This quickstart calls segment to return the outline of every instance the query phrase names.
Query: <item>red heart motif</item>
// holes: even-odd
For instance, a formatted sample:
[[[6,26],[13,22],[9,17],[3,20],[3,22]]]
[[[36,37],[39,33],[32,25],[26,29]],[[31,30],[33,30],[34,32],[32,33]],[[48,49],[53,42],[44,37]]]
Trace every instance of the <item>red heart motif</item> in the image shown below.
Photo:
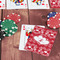
[[[25,30],[25,26],[23,26],[23,30]]]
[[[34,36],[34,39],[40,43],[40,44],[44,45],[49,44],[49,40],[48,42],[46,38],[43,38],[43,36]]]
[[[21,5],[24,5],[22,2]]]
[[[26,3],[25,5],[27,5]]]
[[[43,2],[42,5],[45,5]]]
[[[0,7],[1,9],[1,5]]]
[[[2,3],[1,0],[0,3]]]

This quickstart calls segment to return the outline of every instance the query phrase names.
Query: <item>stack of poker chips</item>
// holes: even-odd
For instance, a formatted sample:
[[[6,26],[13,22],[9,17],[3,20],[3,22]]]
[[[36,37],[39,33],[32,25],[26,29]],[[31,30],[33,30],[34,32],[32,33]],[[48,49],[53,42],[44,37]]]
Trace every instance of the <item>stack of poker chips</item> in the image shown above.
[[[5,36],[5,32],[1,30],[1,23],[2,21],[0,19],[0,40],[2,40]]]
[[[8,15],[3,19],[3,21],[0,20],[0,40],[1,40],[6,36],[7,37],[11,36],[17,32],[18,28],[18,26],[16,25],[19,21],[20,23],[21,18],[20,15],[13,13],[12,13]]]
[[[1,27],[1,23],[2,21],[0,19],[0,29]]]
[[[37,5],[41,5],[41,2],[45,0],[33,0],[31,1],[37,3]]]
[[[15,3],[17,5],[21,5],[19,4],[25,0],[9,0]]]
[[[58,12],[50,12],[47,17],[48,18],[47,23],[48,27],[55,29],[60,27],[60,13]]]

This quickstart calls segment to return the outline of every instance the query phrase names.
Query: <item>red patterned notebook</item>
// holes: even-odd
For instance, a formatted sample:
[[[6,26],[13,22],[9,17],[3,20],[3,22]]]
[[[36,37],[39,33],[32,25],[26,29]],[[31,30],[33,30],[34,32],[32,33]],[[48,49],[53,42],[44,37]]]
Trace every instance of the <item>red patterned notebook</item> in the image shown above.
[[[35,26],[34,29],[30,35],[30,37],[27,42],[25,48],[26,50],[34,52],[40,54],[44,56],[49,56],[50,53],[55,39],[57,34],[57,32],[55,31],[44,28],[37,26]]]
[[[60,8],[60,0],[50,0],[51,9],[52,8]]]

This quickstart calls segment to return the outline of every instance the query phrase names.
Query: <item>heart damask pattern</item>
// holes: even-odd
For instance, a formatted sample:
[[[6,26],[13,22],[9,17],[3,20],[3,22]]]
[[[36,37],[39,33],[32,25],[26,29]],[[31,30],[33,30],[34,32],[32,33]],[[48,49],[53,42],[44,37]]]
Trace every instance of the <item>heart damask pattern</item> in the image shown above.
[[[39,37],[36,36],[33,38],[41,44],[44,45],[49,44],[49,41],[47,41],[48,39],[41,37],[43,36],[37,36]]]

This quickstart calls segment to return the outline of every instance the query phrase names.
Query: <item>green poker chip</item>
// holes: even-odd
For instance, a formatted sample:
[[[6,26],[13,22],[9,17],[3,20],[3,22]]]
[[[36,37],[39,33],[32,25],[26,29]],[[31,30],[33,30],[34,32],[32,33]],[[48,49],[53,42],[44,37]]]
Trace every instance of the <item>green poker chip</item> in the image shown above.
[[[2,21],[1,26],[1,30],[4,31],[5,31],[6,35],[4,36],[11,36],[15,33],[17,32],[18,28],[18,27],[13,20],[7,20],[9,19]]]

